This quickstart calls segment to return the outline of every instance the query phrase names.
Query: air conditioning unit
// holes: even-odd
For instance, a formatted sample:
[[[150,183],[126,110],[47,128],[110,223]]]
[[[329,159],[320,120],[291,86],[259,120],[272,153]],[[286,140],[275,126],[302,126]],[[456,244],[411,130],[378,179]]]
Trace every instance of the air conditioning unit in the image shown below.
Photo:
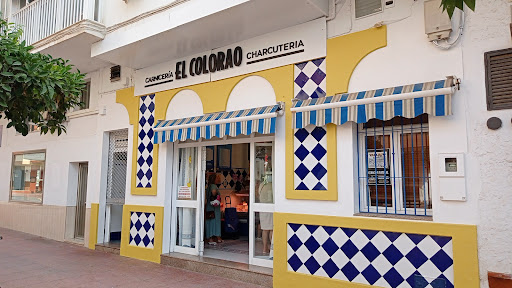
[[[452,24],[448,14],[441,6],[441,0],[429,0],[424,2],[425,33],[426,33],[430,41],[440,40],[449,38],[450,34],[452,30]]]
[[[354,0],[355,2],[355,18],[357,19],[361,18],[378,13],[382,12],[383,10],[382,0]],[[391,3],[393,3],[392,0]]]

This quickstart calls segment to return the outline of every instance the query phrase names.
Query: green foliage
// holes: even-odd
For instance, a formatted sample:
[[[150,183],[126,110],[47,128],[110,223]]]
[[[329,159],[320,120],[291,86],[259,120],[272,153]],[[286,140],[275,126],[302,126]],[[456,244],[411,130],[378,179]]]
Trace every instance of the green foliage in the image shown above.
[[[443,6],[443,11],[446,10],[451,18],[456,7],[457,9],[463,10],[464,3],[468,7],[473,11],[475,11],[476,0],[442,0],[441,3],[442,8]]]
[[[32,46],[26,46],[25,41],[19,42],[23,31],[13,24],[7,22],[0,17],[0,118],[6,118],[8,122],[7,128],[13,127],[23,135],[27,135],[29,131],[29,124],[33,123],[39,126],[42,134],[58,132],[58,136],[66,130],[64,123],[66,119],[66,114],[71,108],[81,105],[80,99],[81,91],[85,88],[84,74],[72,71],[73,67],[68,61],[60,58],[54,59],[49,55],[30,52]]]

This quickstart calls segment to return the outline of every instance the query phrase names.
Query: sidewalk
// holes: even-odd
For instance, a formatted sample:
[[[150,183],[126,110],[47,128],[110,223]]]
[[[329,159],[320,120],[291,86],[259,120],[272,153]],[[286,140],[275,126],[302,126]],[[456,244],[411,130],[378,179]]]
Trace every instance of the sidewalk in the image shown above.
[[[0,228],[0,234],[3,238],[0,242],[0,288],[25,287],[122,287],[177,287],[181,288],[196,287],[220,287],[225,288],[234,287],[255,288],[260,287],[253,285],[230,280],[223,278],[201,274],[157,264],[91,250],[81,246],[46,239],[28,234]]]

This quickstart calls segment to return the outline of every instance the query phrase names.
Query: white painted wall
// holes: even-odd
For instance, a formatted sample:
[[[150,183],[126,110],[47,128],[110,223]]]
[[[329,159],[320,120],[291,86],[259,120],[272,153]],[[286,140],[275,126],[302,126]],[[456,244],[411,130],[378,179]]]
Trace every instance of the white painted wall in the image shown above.
[[[265,78],[258,76],[250,76],[241,80],[233,89],[229,96],[226,108],[226,111],[234,111],[252,108],[274,105],[277,103],[274,90],[271,84]]]
[[[42,149],[46,150],[46,166],[43,196],[43,205],[68,206],[75,206],[76,196],[76,170],[74,166],[79,162],[89,162],[87,206],[89,209],[92,203],[100,203],[100,194],[105,195],[106,179],[106,152],[108,152],[108,131],[129,128],[128,114],[123,105],[115,103],[116,90],[126,87],[127,82],[123,81],[111,83],[109,79],[109,69],[102,70],[90,73],[87,77],[91,80],[91,104],[89,114],[82,116],[71,118],[67,124],[67,133],[60,136],[54,135],[41,135],[37,132],[31,133],[25,137],[19,135],[12,129],[4,129],[2,143],[0,151],[0,202],[9,202],[10,179],[13,152],[29,151]],[[131,69],[122,69],[123,77],[131,78]],[[0,125],[6,126],[6,120],[0,119]],[[102,145],[107,134],[107,146]],[[99,115],[98,110],[105,111],[105,115]],[[99,216],[104,218],[104,209]],[[130,179],[129,174],[126,179]]]
[[[478,2],[477,13],[468,13],[465,35],[463,40],[465,83],[463,90],[468,104],[465,108],[467,112],[468,156],[473,163],[467,163],[467,167],[472,176],[468,180],[468,193],[478,201],[477,207],[479,216],[478,232],[481,287],[487,287],[487,270],[502,273],[512,273],[512,232],[509,215],[512,208],[512,199],[509,194],[512,189],[512,150],[512,127],[511,122],[512,110],[486,111],[485,96],[484,52],[512,47],[509,25],[511,21],[511,2],[504,0]],[[486,126],[486,120],[491,117],[499,117],[503,123],[502,128],[495,131],[489,130]]]
[[[195,91],[186,89],[179,92],[172,98],[167,109],[166,116],[165,120],[172,120],[203,115],[203,107],[202,102],[199,96]]]

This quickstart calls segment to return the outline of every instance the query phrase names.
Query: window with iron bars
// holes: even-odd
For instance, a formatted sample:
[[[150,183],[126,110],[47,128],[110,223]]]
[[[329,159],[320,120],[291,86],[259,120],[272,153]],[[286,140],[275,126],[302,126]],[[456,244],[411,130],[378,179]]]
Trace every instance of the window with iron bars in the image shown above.
[[[359,212],[364,213],[375,213],[432,216],[431,184],[429,148],[428,115],[424,114],[412,119],[398,117],[385,121],[373,119],[364,124],[360,124],[358,131],[359,203]]]

